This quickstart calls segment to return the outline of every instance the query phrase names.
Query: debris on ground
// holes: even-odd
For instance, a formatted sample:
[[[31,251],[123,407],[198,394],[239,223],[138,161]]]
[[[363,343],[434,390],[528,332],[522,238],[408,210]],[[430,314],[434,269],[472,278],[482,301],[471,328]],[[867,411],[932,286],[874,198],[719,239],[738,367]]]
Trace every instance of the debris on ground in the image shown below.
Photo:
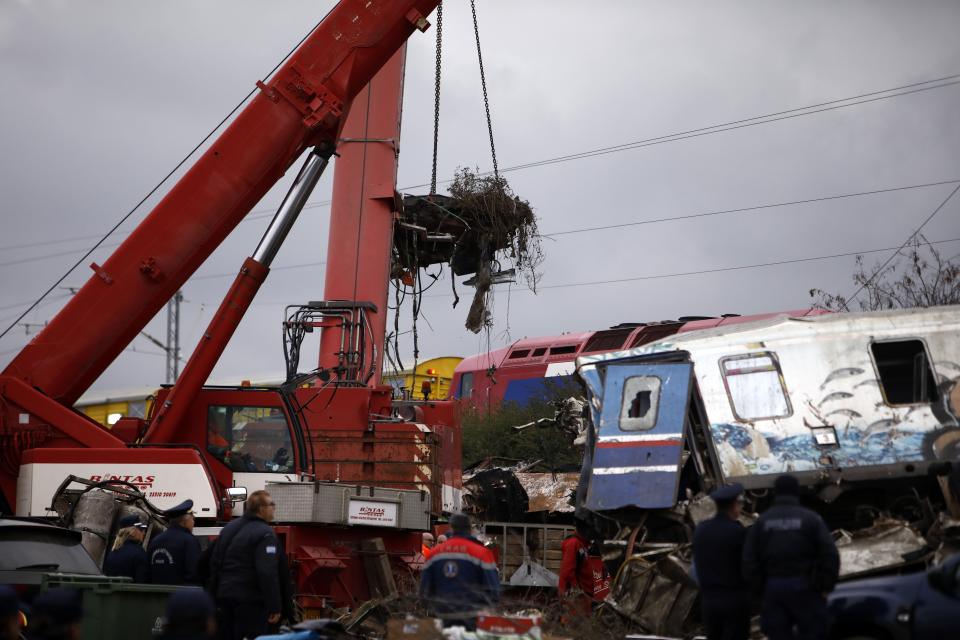
[[[856,574],[871,573],[878,570],[888,571],[901,565],[924,559],[931,554],[926,541],[918,532],[905,521],[888,518],[878,518],[873,527],[853,532],[840,531],[836,532],[842,577],[850,577]]]
[[[683,637],[696,629],[696,623],[691,619],[699,590],[689,574],[692,561],[692,551],[689,545],[667,545],[641,547],[640,552],[632,555],[622,564],[611,586],[611,592],[605,603],[618,613],[632,621],[643,631],[668,636]]]

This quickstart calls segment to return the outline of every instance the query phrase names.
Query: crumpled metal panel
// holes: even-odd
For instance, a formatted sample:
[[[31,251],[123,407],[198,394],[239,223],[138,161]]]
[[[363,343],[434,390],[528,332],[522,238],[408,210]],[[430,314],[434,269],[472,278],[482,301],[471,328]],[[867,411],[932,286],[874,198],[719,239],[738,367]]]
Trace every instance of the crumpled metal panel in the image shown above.
[[[692,365],[687,363],[652,364],[635,363],[606,366],[597,435],[593,450],[585,507],[594,511],[604,511],[628,506],[657,509],[674,507],[676,500],[683,443],[683,432],[691,382]],[[641,383],[650,385],[649,389],[636,386]]]
[[[679,546],[664,556],[662,551],[647,557],[641,555],[632,557],[620,573],[606,602],[617,611],[637,623],[647,632],[682,638],[689,629],[689,621],[698,593],[696,585],[689,577],[689,563],[682,558]]]
[[[575,493],[580,473],[543,473],[521,472],[515,474],[528,496],[528,512],[569,513],[574,512],[574,507],[571,503],[571,495]]]
[[[905,560],[904,555],[919,551],[927,545],[926,541],[918,532],[902,520],[879,520],[873,527],[851,533],[842,532],[837,544],[841,562],[840,576],[847,576],[902,564]]]

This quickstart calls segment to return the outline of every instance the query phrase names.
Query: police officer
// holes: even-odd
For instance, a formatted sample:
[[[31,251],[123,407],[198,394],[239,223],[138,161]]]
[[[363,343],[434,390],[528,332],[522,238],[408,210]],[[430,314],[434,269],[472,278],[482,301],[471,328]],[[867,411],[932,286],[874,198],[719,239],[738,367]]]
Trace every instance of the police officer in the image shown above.
[[[78,590],[66,588],[54,588],[40,593],[34,600],[32,606],[32,613],[26,631],[26,636],[31,640],[81,640],[81,624],[84,613],[82,605],[82,595]]]
[[[280,619],[282,609],[280,585],[278,578],[278,556],[281,550],[277,537],[268,523],[273,520],[275,505],[268,491],[259,490],[252,493],[245,503],[243,516],[234,520],[222,530],[212,555],[210,588],[218,607],[218,637],[224,640],[240,640],[265,635],[269,627]]]
[[[714,517],[700,523],[694,532],[693,545],[694,565],[701,592],[702,619],[705,625],[708,640],[747,640],[750,629],[750,597],[748,585],[741,573],[742,557],[747,531],[740,523],[742,485],[735,483],[716,490],[710,496],[716,504],[716,513]]]
[[[154,584],[185,585],[199,584],[197,569],[198,562],[201,551],[199,541],[193,536],[192,531],[194,526],[193,501],[189,499],[164,512],[169,524],[168,529],[151,540],[147,552],[150,564],[150,582]]]
[[[149,574],[149,560],[146,552],[143,547],[143,542],[147,525],[142,523],[137,515],[133,514],[123,517],[119,522],[119,529],[112,550],[107,556],[104,562],[103,569],[104,574],[108,576],[126,576],[140,583],[147,582]]]
[[[171,594],[167,601],[165,618],[161,640],[210,640],[215,638],[216,624],[214,603],[208,594],[200,588],[181,588]]]
[[[481,609],[499,602],[500,581],[493,553],[471,535],[471,524],[468,516],[459,513],[451,516],[450,523],[452,534],[447,541],[434,547],[421,572],[420,596],[434,614],[444,619],[444,625],[461,625],[471,629],[475,627],[475,616]]]
[[[826,596],[836,583],[839,572],[839,556],[831,533],[819,515],[799,505],[799,483],[794,476],[782,475],[774,481],[775,499],[772,505],[749,531],[745,545],[743,563],[744,576],[758,590],[762,590],[761,628],[770,640],[801,638],[810,640],[826,638],[828,627]]]

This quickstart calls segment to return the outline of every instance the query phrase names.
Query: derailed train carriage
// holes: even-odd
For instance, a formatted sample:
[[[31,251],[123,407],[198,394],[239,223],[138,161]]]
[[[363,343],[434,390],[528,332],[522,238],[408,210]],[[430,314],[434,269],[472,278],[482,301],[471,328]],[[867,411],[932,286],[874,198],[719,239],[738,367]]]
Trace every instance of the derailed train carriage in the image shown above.
[[[957,488],[960,465],[960,306],[924,309],[777,318],[677,335],[633,350],[578,358],[577,373],[587,388],[591,421],[577,497],[577,510],[595,513],[599,523],[617,523],[631,534],[626,557],[632,557],[635,541],[682,543],[703,513],[704,495],[719,485],[740,481],[747,490],[748,510],[763,510],[775,477],[784,472],[795,474],[804,488],[804,500],[823,515],[848,549],[846,574],[907,562],[932,552],[949,513],[958,518]],[[665,570],[675,587],[674,598],[648,598],[689,609],[693,598],[678,571]],[[643,612],[643,594],[632,593],[631,613],[664,625],[670,611]],[[886,553],[870,547],[877,541],[863,530],[882,532]],[[657,589],[653,576],[644,590]]]

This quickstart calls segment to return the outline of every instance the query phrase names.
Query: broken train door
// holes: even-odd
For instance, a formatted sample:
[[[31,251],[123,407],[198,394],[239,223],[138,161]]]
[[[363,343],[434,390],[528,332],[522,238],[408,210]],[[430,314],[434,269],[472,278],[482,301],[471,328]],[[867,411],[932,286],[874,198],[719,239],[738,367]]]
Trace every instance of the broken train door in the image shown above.
[[[595,427],[596,434],[585,506],[592,511],[610,510],[628,506],[652,509],[674,507],[682,463],[683,437],[691,389],[692,363],[635,363],[606,365],[603,378],[602,397]]]

